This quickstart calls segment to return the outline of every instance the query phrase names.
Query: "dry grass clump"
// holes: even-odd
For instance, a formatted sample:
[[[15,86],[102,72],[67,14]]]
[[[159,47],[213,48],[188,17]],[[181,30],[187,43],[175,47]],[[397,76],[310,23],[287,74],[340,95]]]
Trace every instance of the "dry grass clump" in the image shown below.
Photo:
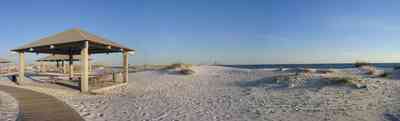
[[[275,82],[273,83],[282,84],[287,84],[289,88],[303,87],[306,81],[309,80],[313,78],[312,75],[307,74],[303,73],[305,74],[301,74],[285,75],[281,75],[273,77],[272,80]]]
[[[392,78],[392,73],[384,72],[378,75],[377,76],[377,77],[386,78]]]
[[[315,73],[317,71],[315,69],[305,68],[303,70],[304,73]]]
[[[315,72],[322,74],[327,74],[336,73],[337,71],[333,69],[320,69]]]
[[[166,70],[172,70],[180,74],[187,75],[191,75],[195,73],[196,72],[192,69],[193,65],[189,64],[179,63],[176,63],[172,64],[164,68]]]
[[[365,71],[367,75],[379,75],[380,73],[379,72],[375,67],[371,66],[363,66],[359,68],[364,71],[364,73]]]
[[[347,85],[358,88],[366,88],[366,84],[365,80],[363,80],[360,76],[352,75],[344,74],[346,75],[341,74],[340,75],[336,75],[328,78],[326,79],[330,82],[327,83],[334,84],[342,84]]]
[[[357,62],[356,63],[355,61],[354,66],[358,68],[364,73],[368,75],[374,76],[378,76],[382,74],[380,70],[379,72],[371,63],[359,61]]]
[[[191,75],[195,73],[195,71],[191,69],[183,69],[179,71],[181,74],[187,75]]]
[[[354,66],[358,68],[360,67],[367,66],[371,66],[371,63],[366,62],[362,61],[358,61],[354,63]]]
[[[293,72],[297,74],[303,73],[307,74],[314,73],[317,71],[315,69],[307,68],[295,68],[288,71]]]
[[[170,65],[166,67],[164,68],[166,69],[188,69],[192,67],[194,65],[189,64],[179,63],[175,63]]]
[[[286,82],[291,79],[291,76],[289,75],[278,75],[280,76],[276,76],[272,77],[272,79],[275,83],[279,83]]]

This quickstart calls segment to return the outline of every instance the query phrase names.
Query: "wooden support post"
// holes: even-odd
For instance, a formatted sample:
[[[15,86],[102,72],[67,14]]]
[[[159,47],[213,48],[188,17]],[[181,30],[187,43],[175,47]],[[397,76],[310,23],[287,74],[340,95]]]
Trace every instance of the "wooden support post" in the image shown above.
[[[56,62],[56,72],[58,73],[60,69],[59,70],[60,65],[58,59]]]
[[[89,66],[88,64],[89,69],[89,73],[93,72],[92,69],[92,64],[89,60],[88,62]]]
[[[41,60],[39,63],[39,72],[43,72],[43,62]]]
[[[72,80],[74,75],[73,61],[73,56],[71,53],[69,56],[69,79]]]
[[[129,74],[128,76],[129,72],[128,74],[129,68],[129,64],[128,59],[129,53],[126,51],[124,51],[123,54],[123,82],[126,83],[129,81],[129,76],[128,78]]]
[[[85,41],[84,46],[81,51],[81,68],[82,66],[81,71],[81,92],[88,92],[89,90],[89,84],[88,86],[89,78],[89,72],[88,68],[89,64],[88,60],[89,62],[88,56],[89,58],[89,51],[88,53],[89,47],[89,42],[87,41]]]
[[[56,67],[58,70],[59,66],[59,61],[56,61]]]
[[[63,62],[63,72],[65,74],[67,74],[67,66],[64,62],[65,61],[61,61]]]
[[[42,62],[41,72],[46,72],[46,63],[44,62]]]
[[[19,78],[17,79],[17,83],[20,84],[22,84],[24,80],[25,76],[25,61],[24,52],[19,52],[19,69],[18,67],[19,71]]]
[[[62,59],[61,64],[61,68],[60,70],[63,74],[64,72],[64,61]]]

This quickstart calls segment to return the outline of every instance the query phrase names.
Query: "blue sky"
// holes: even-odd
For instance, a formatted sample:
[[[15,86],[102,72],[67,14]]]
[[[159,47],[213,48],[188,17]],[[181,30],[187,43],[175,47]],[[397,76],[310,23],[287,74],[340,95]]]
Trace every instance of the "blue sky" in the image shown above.
[[[363,60],[373,62],[400,62],[400,17],[399,10],[400,1],[396,0],[379,1],[375,0],[250,0],[127,0],[64,0],[42,0],[38,1],[32,0],[7,0],[0,3],[0,25],[3,29],[0,29],[0,57],[15,60],[15,55],[8,50],[46,36],[72,28],[78,27],[95,34],[108,38],[138,50],[136,55],[131,57],[130,62],[134,64],[166,64],[176,62],[203,64],[216,62],[226,64],[260,64],[283,63],[334,63],[353,62],[357,60]],[[112,62],[119,64],[121,55],[95,55],[97,62]],[[31,61],[38,57],[32,54],[27,59]]]

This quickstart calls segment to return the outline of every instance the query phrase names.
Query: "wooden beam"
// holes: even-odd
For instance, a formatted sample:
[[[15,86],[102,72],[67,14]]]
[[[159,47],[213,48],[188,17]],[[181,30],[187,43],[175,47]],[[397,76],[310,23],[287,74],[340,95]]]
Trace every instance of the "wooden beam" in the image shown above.
[[[128,51],[124,51],[123,54],[123,82],[128,82],[129,80],[129,74],[128,76],[129,72],[128,72],[129,70],[129,64],[128,59],[129,55]]]
[[[19,52],[19,78],[17,79],[17,83],[20,84],[22,84],[24,80],[25,76],[25,61],[24,52]]]
[[[84,46],[81,51],[81,92],[88,92],[89,90],[89,84],[88,86],[89,78],[89,66],[88,68],[89,64],[89,42],[87,41],[85,41]]]

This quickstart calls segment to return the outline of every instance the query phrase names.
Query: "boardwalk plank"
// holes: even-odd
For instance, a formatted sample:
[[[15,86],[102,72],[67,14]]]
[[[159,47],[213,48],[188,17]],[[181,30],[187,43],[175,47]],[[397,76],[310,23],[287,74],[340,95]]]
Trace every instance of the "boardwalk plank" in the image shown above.
[[[8,93],[18,100],[21,116],[22,121],[84,121],[82,117],[75,111],[73,109],[63,102],[51,96],[41,93],[25,89],[17,88],[16,87],[2,86],[0,84],[0,90]]]

